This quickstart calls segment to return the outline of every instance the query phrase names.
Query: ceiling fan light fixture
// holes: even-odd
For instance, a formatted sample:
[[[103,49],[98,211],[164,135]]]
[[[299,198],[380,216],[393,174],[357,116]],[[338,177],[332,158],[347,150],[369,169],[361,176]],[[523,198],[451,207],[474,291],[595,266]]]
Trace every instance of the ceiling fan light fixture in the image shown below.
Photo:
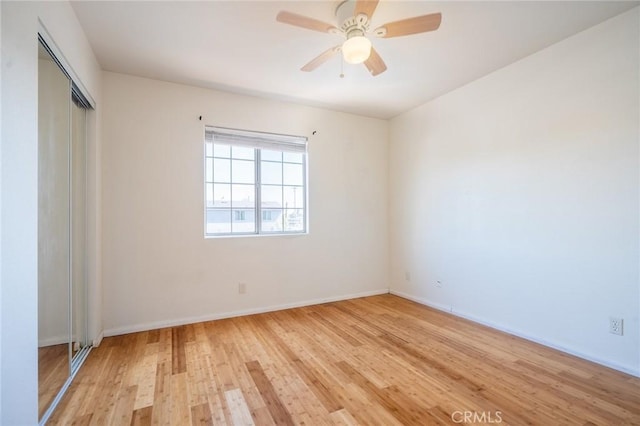
[[[345,41],[342,46],[343,59],[350,64],[360,64],[367,60],[370,56],[372,44],[370,40],[363,36],[354,36]]]

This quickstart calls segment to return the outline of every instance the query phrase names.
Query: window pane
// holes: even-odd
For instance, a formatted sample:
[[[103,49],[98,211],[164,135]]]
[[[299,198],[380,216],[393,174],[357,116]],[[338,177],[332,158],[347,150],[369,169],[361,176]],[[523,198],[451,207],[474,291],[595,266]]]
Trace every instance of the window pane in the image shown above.
[[[214,144],[213,149],[213,153],[215,157],[219,157],[230,158],[231,147],[227,145]]]
[[[205,191],[206,195],[206,207],[213,207],[213,199],[214,201],[213,192],[213,184],[207,183],[206,186]]]
[[[261,162],[261,183],[266,184],[275,184],[282,185],[282,163],[268,162]]]
[[[281,162],[282,160],[282,152],[278,151],[264,150],[265,149],[261,150],[261,159],[265,161],[272,161]]]
[[[233,184],[232,187],[232,207],[255,208],[255,185]]]
[[[208,234],[217,233],[231,233],[231,209],[207,209],[206,231]]]
[[[234,208],[232,212],[232,233],[251,233],[255,232],[255,209],[238,209]]]
[[[304,208],[304,192],[302,187],[284,186],[284,207],[291,209],[292,208]]]
[[[205,181],[208,182],[212,182],[213,180],[213,159],[209,158],[206,158],[205,165]]]
[[[232,162],[232,183],[255,183],[255,161],[237,160],[233,159]]]
[[[213,184],[213,196],[214,206],[220,208],[224,207],[229,208],[230,204],[231,196],[231,184]]]
[[[232,149],[232,157],[235,159],[241,159],[254,160],[255,156],[255,151],[253,148],[239,147],[233,146]]]
[[[231,174],[231,160],[225,159],[221,159],[215,158],[213,161],[213,180],[216,182],[223,182],[227,183],[231,182],[230,176]]]
[[[262,216],[261,231],[266,232],[281,232],[283,229],[283,217],[281,209],[262,209]]]
[[[212,155],[213,157],[213,144],[209,142],[205,143],[205,156],[211,157]]]
[[[303,185],[303,168],[301,164],[283,164],[283,181],[285,185]]]
[[[301,153],[296,153],[284,152],[283,155],[284,156],[283,160],[284,162],[297,163],[301,164],[303,160],[303,154]]]
[[[283,194],[281,186],[267,185],[261,185],[261,207],[266,208],[278,208],[282,207],[282,196]]]
[[[284,228],[285,231],[303,231],[304,223],[304,209],[285,209]]]

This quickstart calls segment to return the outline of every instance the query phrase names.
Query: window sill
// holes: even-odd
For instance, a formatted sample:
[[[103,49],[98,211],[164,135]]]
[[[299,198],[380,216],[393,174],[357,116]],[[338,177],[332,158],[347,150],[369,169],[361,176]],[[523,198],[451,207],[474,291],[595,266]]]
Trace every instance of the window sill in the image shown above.
[[[241,238],[252,238],[259,237],[257,238],[268,237],[297,237],[309,235],[308,231],[303,232],[279,233],[271,233],[253,234],[255,233],[247,234],[235,234],[213,235],[204,235],[205,240],[221,239],[225,239],[232,238],[230,239]]]

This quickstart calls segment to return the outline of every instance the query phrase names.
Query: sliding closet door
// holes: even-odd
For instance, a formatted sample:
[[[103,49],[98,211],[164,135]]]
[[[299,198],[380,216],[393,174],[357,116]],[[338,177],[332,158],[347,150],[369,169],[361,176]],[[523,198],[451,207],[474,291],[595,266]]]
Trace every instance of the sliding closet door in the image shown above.
[[[69,296],[71,252],[70,229],[70,88],[70,81],[44,49],[40,46],[38,81],[39,85],[38,110],[38,131],[39,135],[38,154],[38,258],[39,390],[39,415],[42,416],[70,375],[70,334],[69,330],[70,314],[70,301]]]
[[[82,349],[87,346],[87,292],[86,225],[86,109],[78,98],[74,96],[71,108],[71,125],[72,129],[71,140],[71,229],[72,252],[71,281],[71,331],[72,353],[74,357]]]
[[[38,88],[39,163],[38,190],[38,298],[39,320],[39,415],[41,423],[45,423],[90,350],[87,333],[87,224],[86,117],[89,104],[42,40],[39,49]]]

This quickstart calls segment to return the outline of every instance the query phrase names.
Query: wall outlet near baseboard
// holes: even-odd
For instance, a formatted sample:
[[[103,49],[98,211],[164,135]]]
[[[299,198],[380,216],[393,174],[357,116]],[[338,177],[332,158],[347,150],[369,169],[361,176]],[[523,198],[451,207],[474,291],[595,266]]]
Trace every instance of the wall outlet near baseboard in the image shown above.
[[[411,280],[411,275],[409,271],[405,271],[405,281],[410,282]]]
[[[609,320],[610,329],[610,333],[622,336],[623,334],[623,319],[621,318],[610,317]]]
[[[245,294],[246,292],[246,283],[239,283],[238,286],[238,293],[241,294]]]

